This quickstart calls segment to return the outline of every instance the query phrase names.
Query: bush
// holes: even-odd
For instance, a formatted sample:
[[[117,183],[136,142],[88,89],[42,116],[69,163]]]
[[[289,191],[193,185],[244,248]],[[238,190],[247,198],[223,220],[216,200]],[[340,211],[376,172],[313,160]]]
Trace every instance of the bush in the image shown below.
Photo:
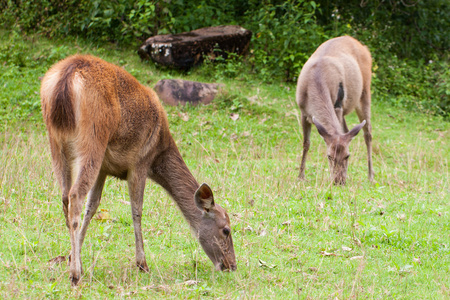
[[[149,36],[158,33],[160,22],[170,23],[170,15],[164,7],[164,1],[146,1],[118,0],[114,1],[98,0],[94,1],[76,0],[59,1],[55,0],[31,0],[13,1],[9,0],[1,7],[0,24],[4,27],[14,27],[23,33],[38,32],[51,37],[63,37],[69,35],[79,35],[97,42],[116,42],[126,44],[132,44]]]
[[[374,99],[383,100],[397,106],[408,108],[412,108],[417,111],[423,111],[431,113],[437,113],[445,117],[449,117],[450,108],[449,97],[450,93],[448,63],[422,60],[418,61],[411,61],[401,60],[393,56],[390,60],[380,61],[380,66],[373,81],[374,93]]]
[[[354,27],[356,33],[364,35],[367,44],[380,45],[379,49],[392,54],[396,54],[399,58],[432,59],[434,55],[444,57],[450,48],[450,42],[448,31],[450,24],[450,2],[446,0],[430,0],[426,1],[384,0],[360,1],[335,0],[331,2],[327,0],[315,0],[321,5],[322,9],[317,11],[317,18],[319,22],[326,30],[330,30],[340,22],[345,22]]]
[[[314,15],[318,5],[313,1],[297,1],[293,0],[283,1],[275,1],[267,0],[265,1],[254,1],[253,6],[247,11],[246,18],[246,26],[254,33],[252,41],[252,55],[250,61],[253,67],[253,71],[257,74],[265,81],[271,81],[282,78],[288,81],[293,81],[298,75],[301,68],[308,58],[319,44],[326,40],[327,36],[320,27],[316,24]]]
[[[0,3],[0,27],[13,29],[21,34],[38,33],[61,38],[69,35],[81,37],[97,43],[114,42],[118,44],[134,47],[150,35],[184,32],[208,26],[238,24],[252,30],[253,34],[250,54],[245,58],[234,58],[221,64],[209,64],[215,77],[244,78],[244,71],[260,81],[271,82],[282,80],[294,82],[304,63],[319,45],[329,38],[346,34],[356,37],[370,47],[377,68],[373,86],[376,97],[398,105],[414,107],[448,116],[450,111],[448,62],[450,15],[450,3],[446,0],[415,1],[395,0],[390,1],[378,0],[373,1],[319,0],[310,1],[300,0],[231,0],[227,1],[213,0],[152,0],[117,0],[113,1],[101,0],[90,1],[84,0],[7,0]],[[20,66],[21,57],[6,57],[5,60],[16,60]]]

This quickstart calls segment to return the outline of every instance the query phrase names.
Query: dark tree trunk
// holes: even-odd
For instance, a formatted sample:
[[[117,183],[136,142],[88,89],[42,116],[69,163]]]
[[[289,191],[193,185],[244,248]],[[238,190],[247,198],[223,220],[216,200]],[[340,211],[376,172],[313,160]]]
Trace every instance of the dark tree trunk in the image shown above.
[[[220,56],[227,58],[228,53],[245,54],[249,47],[252,33],[248,30],[236,25],[230,25],[226,26],[222,26],[202,28],[189,32],[171,35],[162,35],[154,36],[146,40],[144,44],[139,48],[138,53],[142,59],[147,59],[151,58],[156,62],[162,65],[182,69],[188,69],[202,62],[204,56],[210,56],[213,58]]]

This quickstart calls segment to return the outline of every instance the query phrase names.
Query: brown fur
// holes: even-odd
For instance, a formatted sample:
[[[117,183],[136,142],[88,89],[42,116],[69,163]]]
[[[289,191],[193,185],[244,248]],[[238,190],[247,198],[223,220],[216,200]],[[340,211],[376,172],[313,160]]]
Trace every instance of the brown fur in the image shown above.
[[[205,184],[199,185],[184,162],[169,131],[167,117],[154,91],[141,85],[135,78],[121,68],[92,56],[75,55],[59,62],[46,73],[41,85],[41,100],[43,117],[47,127],[54,171],[62,190],[63,209],[71,241],[70,277],[73,285],[77,285],[82,273],[80,253],[83,241],[89,224],[99,205],[104,182],[108,174],[128,181],[136,243],[136,263],[141,270],[149,271],[144,254],[141,224],[143,198],[146,178],[148,177],[164,187],[173,198],[196,234],[203,248],[218,269],[236,269],[236,263],[231,235],[229,218],[225,210],[214,202],[211,189]],[[81,212],[85,196],[88,195],[83,222],[81,225]]]
[[[321,45],[317,49],[305,64],[298,79],[296,98],[302,114],[301,120],[303,131],[303,151],[299,177],[304,180],[307,154],[310,146],[310,139],[311,123],[315,124],[326,143],[331,175],[336,184],[345,184],[347,174],[349,151],[349,143],[363,127],[368,154],[368,178],[372,181],[374,176],[371,156],[372,148],[371,143],[372,139],[370,114],[371,96],[370,92],[372,59],[369,50],[354,38],[348,36],[344,36],[329,40]],[[361,123],[349,132],[344,117],[355,109]]]

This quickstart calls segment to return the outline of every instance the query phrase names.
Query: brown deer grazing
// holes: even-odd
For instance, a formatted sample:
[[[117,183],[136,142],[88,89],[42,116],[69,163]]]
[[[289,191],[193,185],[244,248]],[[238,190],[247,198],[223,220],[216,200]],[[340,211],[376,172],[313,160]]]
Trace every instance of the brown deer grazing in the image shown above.
[[[69,261],[70,269],[70,278],[73,286],[77,285],[82,275],[81,250],[88,226],[99,205],[104,184],[107,175],[127,180],[131,202],[131,209],[135,235],[137,266],[144,271],[149,271],[144,252],[141,224],[145,183],[147,176],[162,186],[175,201],[196,235],[202,247],[215,266],[217,270],[236,270],[236,263],[230,227],[230,221],[225,209],[215,203],[212,191],[207,184],[199,185],[184,162],[170,133],[167,117],[154,91],[142,85],[132,76],[121,68],[92,56],[75,55],[58,62],[48,71],[43,79],[41,89],[41,100],[43,116],[47,127],[54,172],[61,187],[63,208],[66,224],[70,232],[71,252]],[[81,215],[84,199],[88,193],[83,222],[81,225]]]
[[[301,121],[303,132],[303,150],[299,179],[305,179],[305,167],[307,155],[310,145],[311,124],[314,123],[327,146],[327,153],[331,175],[335,184],[345,184],[347,175],[349,152],[349,143],[359,132],[363,127],[368,156],[368,177],[371,182],[374,177],[371,154],[372,150],[372,141],[370,116],[371,94],[370,89],[372,60],[369,50],[354,38],[346,36],[331,39],[319,46],[302,68],[297,85],[296,100],[301,112]],[[346,124],[344,116],[355,110],[361,123],[349,131]]]

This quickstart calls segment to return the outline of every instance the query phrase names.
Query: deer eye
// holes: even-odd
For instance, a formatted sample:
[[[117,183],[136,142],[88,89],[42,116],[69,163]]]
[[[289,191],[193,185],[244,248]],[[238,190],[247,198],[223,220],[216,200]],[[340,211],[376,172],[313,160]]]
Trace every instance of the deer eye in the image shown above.
[[[348,160],[350,156],[350,155],[351,154],[348,155],[343,159]]]
[[[333,161],[334,160],[330,155],[326,156],[328,157],[328,160]]]
[[[230,233],[230,229],[227,227],[226,226],[223,230],[223,234],[226,236],[228,236]]]

